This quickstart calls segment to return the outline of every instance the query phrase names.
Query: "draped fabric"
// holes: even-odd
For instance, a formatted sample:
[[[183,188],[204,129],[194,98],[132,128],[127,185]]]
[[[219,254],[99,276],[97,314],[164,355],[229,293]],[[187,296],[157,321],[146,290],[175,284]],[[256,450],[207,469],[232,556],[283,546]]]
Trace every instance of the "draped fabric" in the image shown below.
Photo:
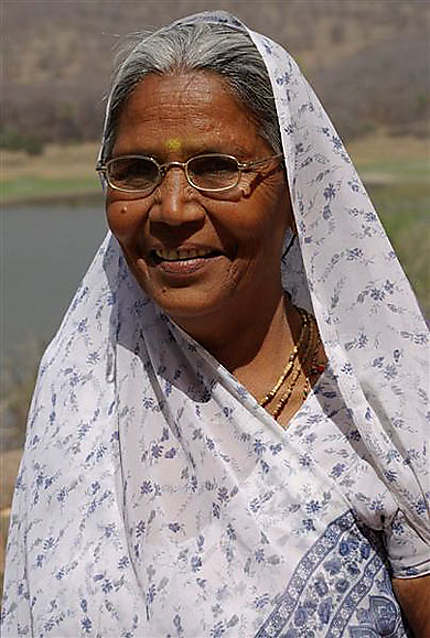
[[[25,450],[16,486],[11,519],[2,619],[4,636],[166,636],[343,636],[408,635],[390,585],[390,575],[409,577],[430,573],[428,422],[429,351],[428,332],[412,292],[364,188],[330,120],[288,52],[264,36],[249,32],[267,67],[273,87],[298,238],[281,264],[284,285],[296,304],[314,313],[329,362],[326,370],[287,429],[283,430],[235,378],[165,315],[136,284],[113,237],[108,234],[80,286],[58,332],[43,356],[29,417]],[[196,21],[221,22],[237,30],[247,28],[224,11],[187,17],[175,25]]]

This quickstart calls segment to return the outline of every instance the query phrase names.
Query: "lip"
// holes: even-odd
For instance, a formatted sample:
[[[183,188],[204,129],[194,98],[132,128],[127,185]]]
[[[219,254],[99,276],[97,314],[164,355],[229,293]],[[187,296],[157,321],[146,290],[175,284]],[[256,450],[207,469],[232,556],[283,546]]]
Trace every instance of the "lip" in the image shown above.
[[[226,256],[218,250],[212,249],[207,256],[201,257],[195,257],[172,260],[163,260],[155,254],[155,249],[150,250],[150,258],[151,266],[169,278],[180,279],[185,279],[199,272],[199,273],[213,266],[219,260]],[[192,250],[197,249],[193,245]],[[203,249],[200,245],[198,249]],[[180,248],[185,250],[185,246]],[[186,248],[189,249],[188,245]]]
[[[186,259],[171,261],[161,261],[157,267],[164,273],[175,276],[175,275],[182,276],[190,275],[207,268],[213,265],[214,261],[220,258],[222,256],[218,254],[213,256],[205,257],[198,257],[190,259]]]

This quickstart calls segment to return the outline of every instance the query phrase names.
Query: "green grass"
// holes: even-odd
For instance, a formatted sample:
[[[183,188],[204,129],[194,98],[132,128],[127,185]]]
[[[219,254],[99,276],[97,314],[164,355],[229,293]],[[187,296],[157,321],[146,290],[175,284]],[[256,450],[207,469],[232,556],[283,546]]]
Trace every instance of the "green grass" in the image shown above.
[[[7,180],[2,182],[2,198],[5,203],[17,203],[23,201],[32,201],[36,202],[41,199],[50,198],[59,198],[68,196],[95,193],[100,192],[100,186],[97,178],[93,175],[69,178],[63,177],[22,176]]]
[[[392,159],[394,160],[376,161],[367,162],[365,161],[357,162],[357,166],[358,170],[362,175],[366,179],[372,180],[372,176],[383,175],[395,182],[399,180],[403,183],[421,183],[425,182],[429,183],[430,167],[430,159],[420,159],[404,161],[404,159]]]
[[[388,234],[399,259],[415,291],[425,316],[430,319],[430,269],[428,265],[428,256],[430,252],[430,184],[423,183],[419,184],[399,183],[381,186],[370,186],[368,190],[374,204]]]

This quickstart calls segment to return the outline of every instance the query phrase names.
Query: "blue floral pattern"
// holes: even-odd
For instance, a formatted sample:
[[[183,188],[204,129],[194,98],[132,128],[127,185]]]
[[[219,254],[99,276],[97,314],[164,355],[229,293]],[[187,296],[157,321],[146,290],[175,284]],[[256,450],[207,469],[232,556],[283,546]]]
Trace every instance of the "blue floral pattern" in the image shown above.
[[[275,597],[276,604],[254,638],[267,638],[280,635],[290,638],[297,638],[311,635],[318,636],[323,635],[331,638],[344,635],[348,626],[350,635],[355,637],[388,636],[398,637],[407,635],[403,623],[399,606],[394,597],[387,569],[385,554],[380,537],[371,530],[360,531],[351,512],[347,512],[330,524],[322,535],[300,561],[285,591]],[[361,606],[363,600],[368,601],[368,608]]]
[[[106,237],[76,294],[58,332],[43,356],[29,417],[25,451],[16,485],[9,537],[2,621],[2,636],[125,638],[292,636],[403,636],[407,634],[389,579],[430,573],[428,502],[428,332],[411,291],[371,203],[332,124],[289,54],[267,38],[250,32],[269,70],[284,144],[287,171],[299,239],[280,263],[284,284],[296,304],[314,313],[330,364],[285,432],[236,379],[154,305],[136,284],[113,237]],[[223,23],[240,30],[247,28],[229,14],[214,12],[183,19]]]

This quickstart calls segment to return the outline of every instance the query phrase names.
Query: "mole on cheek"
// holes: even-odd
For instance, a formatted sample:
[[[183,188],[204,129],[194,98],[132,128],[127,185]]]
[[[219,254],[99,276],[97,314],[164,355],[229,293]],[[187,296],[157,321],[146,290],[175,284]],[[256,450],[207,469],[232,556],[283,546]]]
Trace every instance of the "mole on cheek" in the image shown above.
[[[127,206],[122,206],[120,210],[121,215],[122,214],[126,214],[128,211]]]

